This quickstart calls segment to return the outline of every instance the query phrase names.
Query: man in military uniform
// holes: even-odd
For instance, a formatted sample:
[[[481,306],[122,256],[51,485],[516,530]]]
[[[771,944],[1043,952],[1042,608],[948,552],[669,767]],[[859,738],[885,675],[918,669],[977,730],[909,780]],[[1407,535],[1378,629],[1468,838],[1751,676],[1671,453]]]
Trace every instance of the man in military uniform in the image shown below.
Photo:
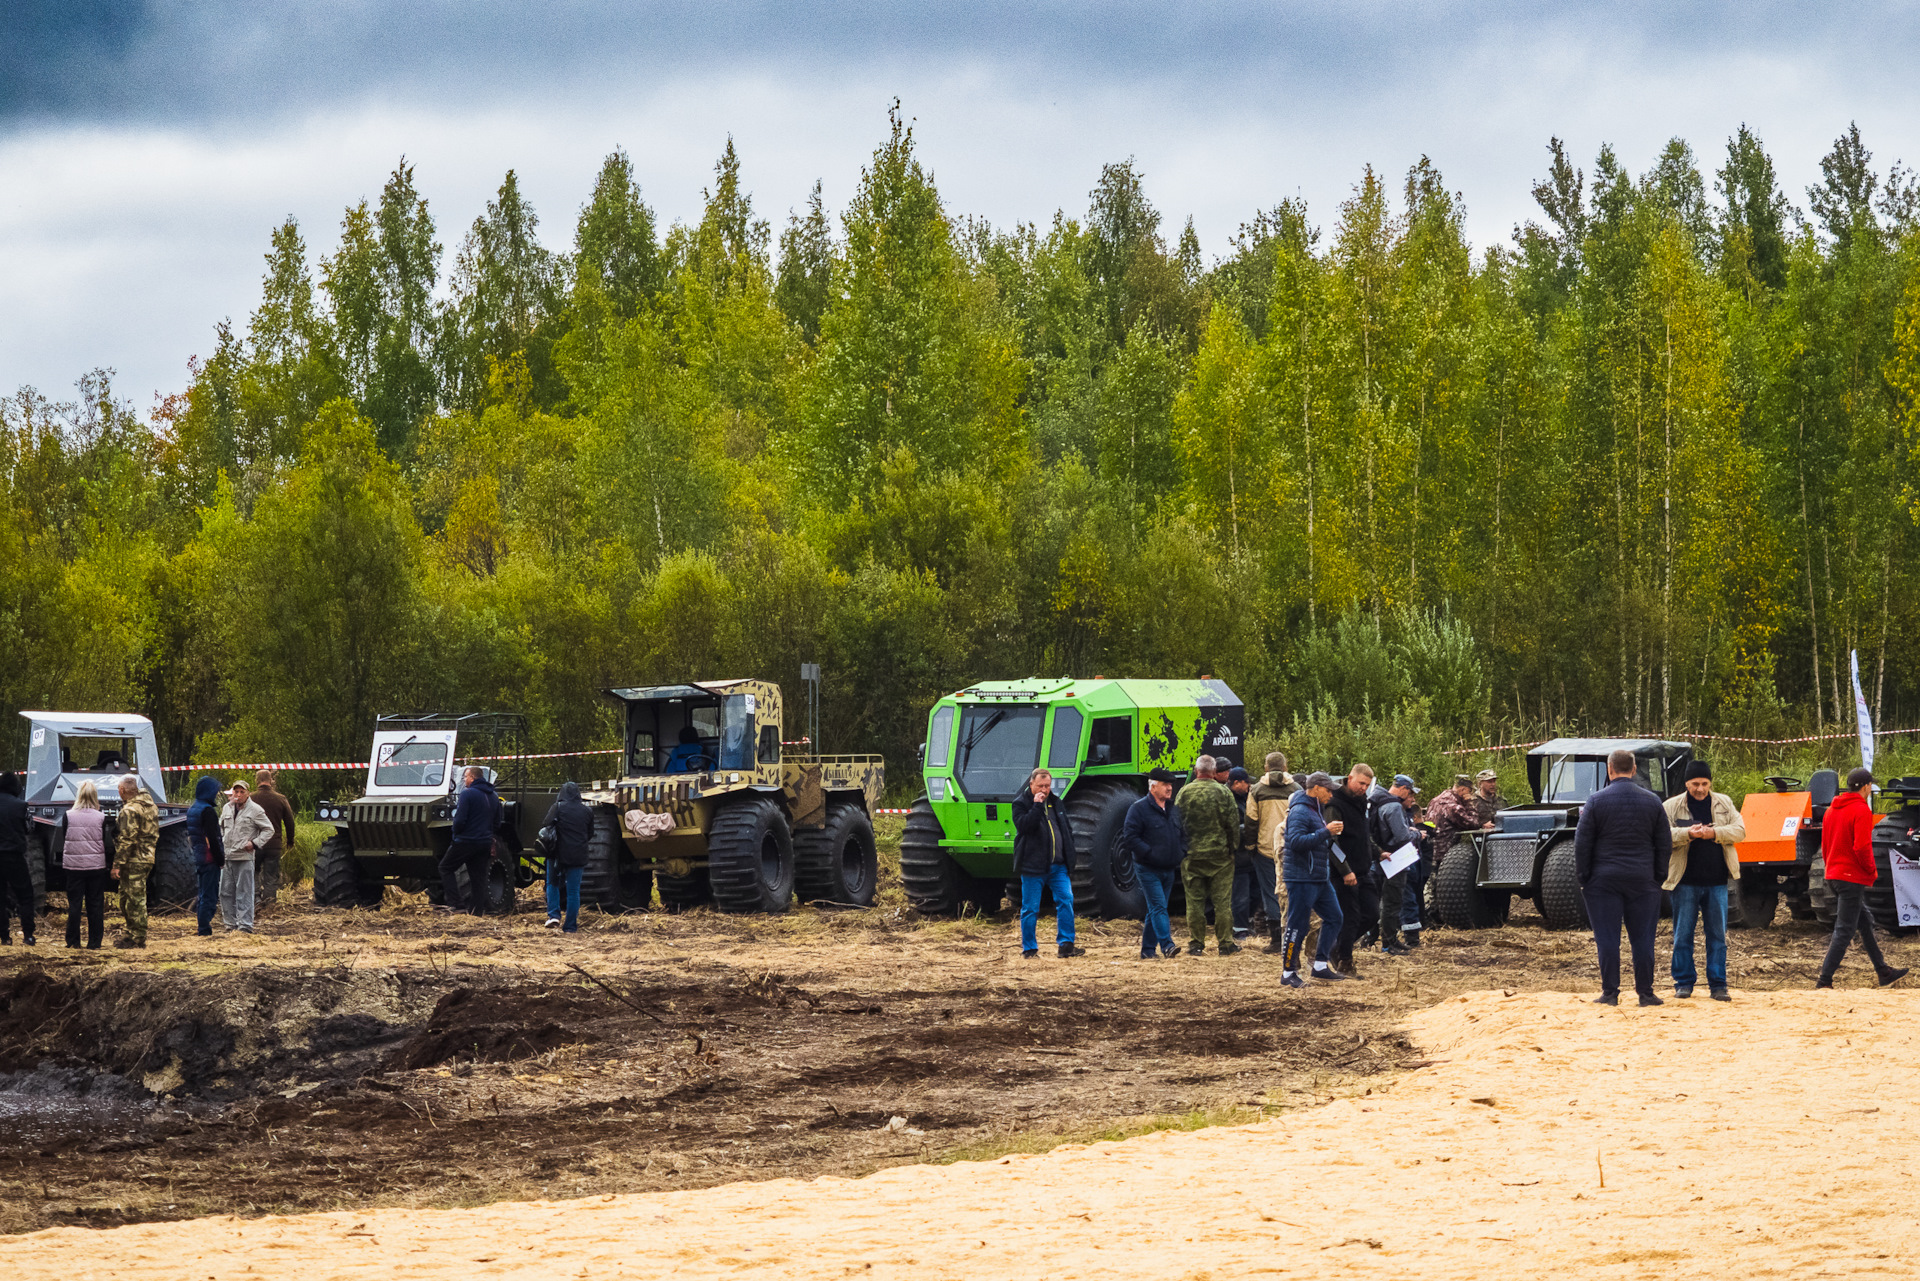
[[[1482,829],[1492,829],[1492,817],[1482,815],[1475,800],[1473,780],[1466,774],[1457,774],[1450,790],[1441,794],[1427,807],[1426,820],[1433,825],[1432,856],[1436,872],[1462,833]]]
[[[116,859],[112,874],[119,886],[119,906],[127,932],[116,941],[115,947],[145,949],[148,923],[147,910],[147,883],[156,859],[159,825],[158,807],[133,775],[121,778],[118,787],[121,802],[116,825]]]
[[[1479,818],[1483,825],[1493,820],[1496,815],[1510,806],[1499,792],[1499,777],[1494,769],[1484,769],[1475,776],[1475,787],[1472,800]]]
[[[1187,903],[1190,939],[1187,951],[1192,955],[1204,955],[1208,905],[1213,907],[1215,932],[1222,957],[1240,951],[1232,936],[1232,895],[1235,853],[1240,841],[1241,813],[1231,790],[1213,777],[1218,765],[1212,756],[1201,756],[1195,762],[1193,779],[1179,792],[1176,802],[1187,830],[1189,855],[1182,867]]]

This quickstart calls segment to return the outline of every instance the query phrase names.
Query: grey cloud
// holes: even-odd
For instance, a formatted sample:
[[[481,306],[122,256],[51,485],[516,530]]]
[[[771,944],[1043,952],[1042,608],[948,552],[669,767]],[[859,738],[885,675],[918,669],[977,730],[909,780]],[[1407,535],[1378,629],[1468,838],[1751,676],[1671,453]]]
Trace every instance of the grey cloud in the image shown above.
[[[1844,47],[1872,65],[1911,45],[1903,3],[1883,0],[1884,21],[1857,7],[1841,15],[1784,4],[1571,4],[1543,13],[1535,3],[1275,3],[1235,0],[1175,4],[1098,0],[1044,6],[1018,0],[979,0],[966,4],[814,3],[563,0],[538,5],[498,0],[440,0],[388,5],[365,0],[202,0],[12,0],[10,21],[26,38],[0,42],[0,122],[183,120],[294,112],[366,98],[483,101],[737,71],[759,70],[802,79],[856,66],[989,64],[1036,86],[1101,79],[1136,80],[1207,95],[1231,85],[1253,92],[1370,84],[1390,93],[1399,82],[1443,76],[1446,62],[1489,44],[1509,44],[1521,58],[1533,42],[1583,45],[1609,54],[1670,59],[1743,50],[1792,52],[1798,59],[1823,46]]]

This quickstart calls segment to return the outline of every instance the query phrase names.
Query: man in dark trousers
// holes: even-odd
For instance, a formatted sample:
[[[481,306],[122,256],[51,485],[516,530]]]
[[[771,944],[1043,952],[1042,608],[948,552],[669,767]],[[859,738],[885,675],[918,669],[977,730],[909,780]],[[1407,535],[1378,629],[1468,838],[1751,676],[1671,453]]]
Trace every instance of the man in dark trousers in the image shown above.
[[[1655,934],[1661,907],[1660,887],[1667,875],[1672,835],[1663,803],[1635,780],[1636,761],[1632,751],[1614,750],[1607,761],[1609,784],[1590,798],[1580,814],[1575,837],[1576,874],[1594,934],[1603,990],[1596,1003],[1618,1005],[1620,974],[1620,931],[1625,921],[1640,1006],[1664,1005],[1653,989]]]
[[[1177,872],[1186,855],[1186,836],[1178,808],[1171,802],[1176,778],[1169,770],[1157,767],[1148,773],[1148,795],[1130,805],[1123,824],[1122,840],[1132,854],[1145,905],[1140,959],[1170,958],[1179,954],[1170,931],[1168,900]]]
[[[468,766],[463,775],[463,787],[456,801],[449,850],[440,863],[446,907],[456,910],[462,907],[456,873],[462,868],[467,869],[469,890],[464,909],[477,917],[486,915],[490,906],[488,884],[494,833],[497,826],[500,806],[493,786],[479,766]]]
[[[1334,882],[1335,894],[1344,915],[1333,959],[1335,970],[1354,976],[1354,945],[1372,932],[1378,919],[1380,895],[1376,875],[1376,859],[1368,821],[1368,794],[1375,776],[1371,766],[1357,762],[1337,784],[1327,807],[1328,815],[1345,824],[1336,841],[1349,873]]]
[[[17,912],[27,946],[35,945],[35,897],[27,860],[30,850],[35,858],[40,854],[32,845],[29,810],[20,797],[21,785],[17,773],[0,773],[0,943],[12,944],[10,921]]]
[[[1075,945],[1075,908],[1072,883],[1076,847],[1063,800],[1053,791],[1053,776],[1044,768],[1034,769],[1027,780],[1027,791],[1012,803],[1011,812],[1016,832],[1014,858],[1022,889],[1020,925],[1024,959],[1038,958],[1036,926],[1043,893],[1051,890],[1056,906],[1056,941],[1059,958],[1084,955],[1084,950]]]
[[[1875,784],[1871,769],[1864,766],[1849,772],[1846,788],[1827,809],[1822,834],[1822,851],[1826,880],[1836,897],[1835,926],[1815,989],[1831,989],[1836,969],[1857,932],[1863,949],[1874,966],[1880,987],[1891,985],[1910,971],[1888,964],[1878,946],[1871,912],[1864,907],[1864,894],[1878,876],[1872,845],[1872,831],[1877,821],[1868,798]]]

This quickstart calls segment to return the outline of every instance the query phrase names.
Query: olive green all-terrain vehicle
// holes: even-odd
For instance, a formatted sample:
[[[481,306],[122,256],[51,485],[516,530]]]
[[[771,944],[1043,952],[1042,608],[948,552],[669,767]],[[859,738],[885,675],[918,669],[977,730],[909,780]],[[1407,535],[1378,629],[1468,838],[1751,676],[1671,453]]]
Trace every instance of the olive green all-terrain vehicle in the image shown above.
[[[1664,801],[1684,790],[1685,771],[1692,760],[1692,744],[1654,740],[1562,738],[1535,747],[1528,754],[1529,785],[1536,801],[1498,813],[1493,832],[1462,833],[1434,873],[1431,885],[1433,904],[1442,923],[1454,929],[1490,928],[1506,924],[1514,897],[1531,898],[1549,929],[1585,928],[1588,920],[1575,869],[1574,840],[1583,803],[1607,784],[1607,759],[1612,750],[1629,749],[1638,761],[1637,782]]]
[[[318,851],[313,871],[313,898],[319,906],[379,908],[387,883],[413,893],[423,890],[436,905],[445,899],[439,863],[451,845],[453,816],[465,754],[520,756],[525,740],[525,718],[512,713],[437,714],[378,716],[363,793],[353,801],[327,802],[318,806],[318,821],[335,829]],[[517,891],[544,873],[544,862],[534,850],[538,828],[557,793],[529,786],[525,760],[512,760],[504,774],[482,765],[498,789],[503,811],[486,888],[490,912],[511,912]],[[463,895],[471,893],[462,869],[457,885]]]
[[[1186,776],[1200,754],[1243,764],[1244,706],[1225,682],[1209,679],[1178,681],[1059,677],[985,682],[938,701],[930,711],[922,764],[926,792],[911,807],[901,845],[902,878],[911,904],[921,912],[992,911],[999,906],[1014,876],[1011,803],[1025,791],[1029,773],[1044,762],[1064,800],[1079,856],[1074,876],[1075,910],[1094,917],[1139,918],[1146,908],[1131,854],[1120,839],[1126,809],[1146,792],[1146,773],[1157,766]]]
[[[782,696],[779,686],[758,680],[725,680],[605,690],[623,709],[622,767],[619,776],[585,785],[582,797],[594,808],[595,822],[581,900],[614,911],[646,907],[656,881],[663,906],[676,910],[709,903],[728,912],[783,912],[795,899],[867,907],[873,902],[878,871],[871,815],[883,792],[884,770],[880,756],[788,753],[782,741]]]

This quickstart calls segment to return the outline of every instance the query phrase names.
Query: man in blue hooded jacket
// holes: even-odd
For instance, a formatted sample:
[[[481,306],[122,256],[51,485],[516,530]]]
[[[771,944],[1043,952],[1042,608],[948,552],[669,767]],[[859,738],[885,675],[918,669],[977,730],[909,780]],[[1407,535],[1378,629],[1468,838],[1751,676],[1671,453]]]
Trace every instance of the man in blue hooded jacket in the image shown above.
[[[450,847],[440,863],[446,907],[457,910],[461,908],[476,916],[486,916],[489,906],[488,881],[494,834],[498,824],[500,806],[495,789],[483,770],[476,766],[468,766],[463,775],[463,787],[457,799],[452,826]],[[465,905],[461,903],[456,873],[463,868],[467,871],[469,891]]]
[[[1317,771],[1308,777],[1304,789],[1290,797],[1281,872],[1287,888],[1287,918],[1283,952],[1283,985],[1297,988],[1306,986],[1298,972],[1305,935],[1316,912],[1321,920],[1312,977],[1324,980],[1345,980],[1352,977],[1335,971],[1330,964],[1345,919],[1330,878],[1336,856],[1334,839],[1345,827],[1339,819],[1329,823],[1323,816],[1323,808],[1332,797],[1333,783],[1329,774]]]
[[[187,833],[197,875],[198,896],[196,910],[199,936],[211,936],[213,916],[219,905],[221,874],[224,863],[224,847],[219,825],[220,783],[214,776],[205,775],[196,783],[194,804],[188,810]]]

